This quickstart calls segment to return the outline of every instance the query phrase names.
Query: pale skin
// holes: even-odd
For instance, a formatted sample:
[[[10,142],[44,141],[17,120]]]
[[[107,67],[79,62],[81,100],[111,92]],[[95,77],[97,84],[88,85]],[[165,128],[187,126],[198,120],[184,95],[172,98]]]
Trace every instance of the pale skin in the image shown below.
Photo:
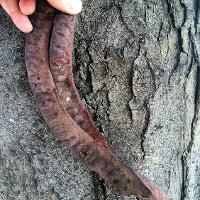
[[[25,33],[28,33],[32,31],[33,27],[28,17],[30,15],[34,13],[36,6],[37,0],[0,0],[0,4],[3,8],[8,14],[11,18],[13,22],[19,30],[20,30]],[[80,0],[47,0],[52,6],[61,11],[72,15],[75,15],[81,12],[82,8],[82,1]]]

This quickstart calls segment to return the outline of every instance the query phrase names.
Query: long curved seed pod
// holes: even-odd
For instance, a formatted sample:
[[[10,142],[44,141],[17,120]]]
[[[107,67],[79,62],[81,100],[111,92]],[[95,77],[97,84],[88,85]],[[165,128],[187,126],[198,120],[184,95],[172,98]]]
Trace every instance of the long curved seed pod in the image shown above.
[[[72,70],[72,56],[74,37],[74,30],[76,18],[75,16],[72,16],[59,12],[56,16],[54,20],[54,24],[52,33],[50,49],[50,67],[54,82],[57,88],[61,103],[63,107],[77,124],[82,129],[87,132],[90,136],[98,142],[102,144],[107,145],[105,138],[99,133],[91,117],[91,115],[82,102],[79,95],[75,85]]]
[[[37,99],[39,107],[44,118],[53,133],[75,154],[77,158],[111,184],[117,187],[123,193],[136,196],[142,199],[151,200],[167,200],[167,197],[165,193],[149,181],[126,166],[123,163],[107,146],[101,145],[93,138],[82,129],[80,128],[63,107],[49,67],[48,49],[49,45],[50,35],[52,28],[52,22],[56,11],[44,1],[38,1],[39,5],[36,14],[34,22],[34,28],[33,32],[27,35],[26,50],[25,60],[26,62],[28,77],[32,90]]]

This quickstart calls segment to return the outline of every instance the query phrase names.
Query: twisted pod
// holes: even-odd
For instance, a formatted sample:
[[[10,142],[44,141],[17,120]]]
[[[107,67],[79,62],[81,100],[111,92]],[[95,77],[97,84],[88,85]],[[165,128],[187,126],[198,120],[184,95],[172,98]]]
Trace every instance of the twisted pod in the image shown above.
[[[76,17],[65,14],[57,11],[48,4],[45,0],[38,1],[38,7],[33,19],[34,28],[33,32],[27,35],[25,60],[27,69],[29,83],[36,98],[43,117],[53,133],[61,140],[63,144],[73,152],[76,157],[90,169],[94,171],[112,185],[116,187],[123,193],[129,195],[134,195],[141,199],[152,200],[167,200],[167,196],[160,188],[156,186],[144,177],[138,174],[124,164],[113,150],[108,145],[104,138],[97,129],[92,119],[90,114],[81,101],[74,82],[72,71],[72,55],[74,32],[74,28]]]

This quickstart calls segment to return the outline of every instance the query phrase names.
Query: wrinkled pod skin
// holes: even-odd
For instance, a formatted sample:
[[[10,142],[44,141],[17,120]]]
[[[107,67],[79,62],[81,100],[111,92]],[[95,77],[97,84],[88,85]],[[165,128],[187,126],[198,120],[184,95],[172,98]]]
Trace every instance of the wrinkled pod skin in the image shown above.
[[[116,187],[123,193],[129,195],[134,195],[141,199],[148,200],[167,200],[167,196],[160,188],[156,186],[144,177],[135,172],[124,164],[112,150],[108,146],[104,138],[99,133],[94,124],[88,111],[81,102],[73,80],[72,69],[72,53],[74,29],[75,17],[70,16],[58,12],[43,0],[38,2],[38,7],[33,20],[34,28],[33,32],[27,35],[25,58],[29,82],[32,90],[36,98],[43,117],[53,133],[62,141],[64,145],[72,151],[76,157],[90,169],[94,171],[112,185]],[[51,41],[50,54],[49,53],[49,41]]]

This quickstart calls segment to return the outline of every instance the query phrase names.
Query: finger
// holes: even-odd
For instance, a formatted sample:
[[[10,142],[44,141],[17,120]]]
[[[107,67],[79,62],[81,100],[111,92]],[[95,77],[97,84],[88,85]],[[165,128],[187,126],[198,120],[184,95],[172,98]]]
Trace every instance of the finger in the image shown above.
[[[19,8],[18,4],[18,0],[0,0],[0,2],[2,6],[11,18],[16,26],[22,31],[26,33],[31,32],[33,28],[32,25],[27,16],[22,13]]]
[[[19,5],[21,12],[25,15],[30,15],[34,13],[36,6],[36,0],[21,0],[19,1]]]
[[[63,12],[73,15],[75,15],[81,12],[82,8],[82,1],[80,0],[47,0],[52,6]]]
[[[16,27],[22,31],[22,32],[27,33],[31,32],[33,29],[33,27],[28,17],[28,16],[25,15],[20,12],[19,13],[13,14],[11,17],[11,18],[16,26],[18,26]]]

